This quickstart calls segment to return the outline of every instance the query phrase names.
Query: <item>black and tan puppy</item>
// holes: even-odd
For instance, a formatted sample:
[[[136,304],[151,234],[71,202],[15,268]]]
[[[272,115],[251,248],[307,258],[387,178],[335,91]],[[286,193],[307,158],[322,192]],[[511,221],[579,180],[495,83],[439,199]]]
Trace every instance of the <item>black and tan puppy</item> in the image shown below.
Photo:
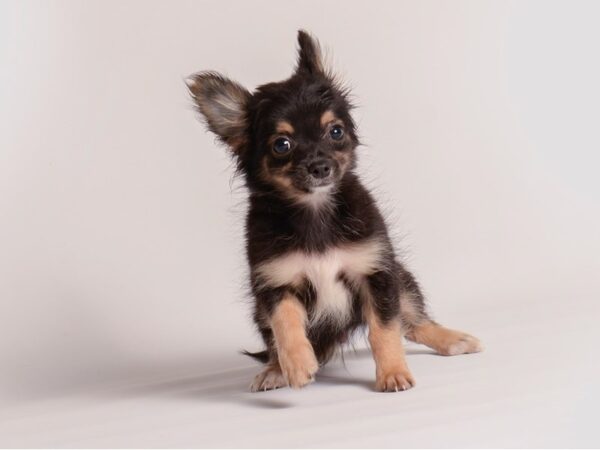
[[[186,80],[191,94],[208,127],[229,147],[248,188],[250,205],[246,222],[247,254],[255,303],[254,318],[266,346],[266,351],[250,354],[267,365],[250,387],[255,391],[288,386],[299,388],[311,382],[319,369],[357,328],[366,325],[376,365],[376,389],[383,391],[406,390],[415,384],[404,355],[403,337],[427,345],[444,356],[481,351],[480,341],[470,335],[442,327],[428,317],[422,295],[413,275],[397,260],[386,226],[374,200],[355,173],[355,149],[359,144],[347,94],[324,67],[318,44],[306,31],[298,33],[299,53],[296,70],[288,80],[261,85],[252,93],[233,81],[215,72],[200,72]]]

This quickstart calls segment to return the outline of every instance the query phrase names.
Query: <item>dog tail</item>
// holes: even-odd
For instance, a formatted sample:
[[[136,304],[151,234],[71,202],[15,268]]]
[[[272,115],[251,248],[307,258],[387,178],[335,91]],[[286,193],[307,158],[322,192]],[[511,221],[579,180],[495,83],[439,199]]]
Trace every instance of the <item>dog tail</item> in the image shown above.
[[[262,363],[267,363],[269,360],[269,352],[266,350],[261,351],[257,352],[251,352],[244,350],[241,353],[254,359]]]

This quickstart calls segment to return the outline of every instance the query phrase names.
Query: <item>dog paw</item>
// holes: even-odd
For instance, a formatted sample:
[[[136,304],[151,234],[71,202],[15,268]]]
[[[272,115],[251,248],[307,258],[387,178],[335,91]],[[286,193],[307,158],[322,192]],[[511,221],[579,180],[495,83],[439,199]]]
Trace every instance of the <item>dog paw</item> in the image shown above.
[[[311,345],[307,343],[296,347],[296,348],[279,353],[279,362],[284,376],[289,386],[295,389],[298,389],[314,381],[314,377],[319,367],[318,363]]]
[[[466,333],[454,330],[445,330],[446,335],[443,340],[442,345],[437,349],[439,353],[444,356],[453,356],[463,354],[482,352],[483,348],[482,344],[477,338]]]
[[[376,390],[382,392],[396,392],[408,390],[415,385],[414,379],[408,368],[402,367],[396,367],[396,368],[378,371],[376,382]]]
[[[251,392],[255,392],[271,390],[287,386],[287,382],[284,376],[279,367],[268,366],[261,372],[255,377],[250,387]]]

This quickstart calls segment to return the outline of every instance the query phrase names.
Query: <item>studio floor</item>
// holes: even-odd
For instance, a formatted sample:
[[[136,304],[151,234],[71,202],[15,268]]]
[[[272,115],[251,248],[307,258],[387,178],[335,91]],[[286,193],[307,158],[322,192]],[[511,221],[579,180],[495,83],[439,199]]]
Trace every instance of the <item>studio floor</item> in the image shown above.
[[[14,447],[438,447],[579,447],[599,445],[595,407],[600,399],[599,374],[595,347],[600,337],[593,310],[581,306],[576,310],[563,307],[565,302],[549,301],[517,310],[513,307],[472,314],[460,324],[480,336],[487,348],[482,354],[447,357],[436,356],[424,347],[408,344],[408,361],[417,380],[416,388],[402,393],[386,394],[373,392],[374,364],[361,339],[356,340],[357,350],[345,352],[345,361],[335,360],[320,372],[315,383],[300,391],[287,389],[253,394],[246,388],[259,367],[230,348],[184,361],[133,367],[115,372],[105,380],[90,374],[71,389],[67,386],[39,398],[15,399],[3,404],[0,414],[0,445]]]

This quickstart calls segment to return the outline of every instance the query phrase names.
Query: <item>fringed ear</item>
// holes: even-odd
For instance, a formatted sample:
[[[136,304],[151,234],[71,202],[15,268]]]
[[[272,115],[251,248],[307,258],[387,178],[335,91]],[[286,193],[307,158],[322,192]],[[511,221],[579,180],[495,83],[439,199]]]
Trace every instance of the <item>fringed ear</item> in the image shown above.
[[[298,60],[296,70],[297,74],[302,72],[313,75],[320,74],[324,74],[325,71],[320,46],[318,41],[307,32],[303,30],[298,30],[298,45],[299,43]]]
[[[218,136],[220,140],[230,146],[233,151],[237,153],[244,142],[247,128],[246,107],[251,95],[247,90],[237,83],[215,72],[201,72],[186,78],[186,83],[199,112],[203,115],[209,129]]]

